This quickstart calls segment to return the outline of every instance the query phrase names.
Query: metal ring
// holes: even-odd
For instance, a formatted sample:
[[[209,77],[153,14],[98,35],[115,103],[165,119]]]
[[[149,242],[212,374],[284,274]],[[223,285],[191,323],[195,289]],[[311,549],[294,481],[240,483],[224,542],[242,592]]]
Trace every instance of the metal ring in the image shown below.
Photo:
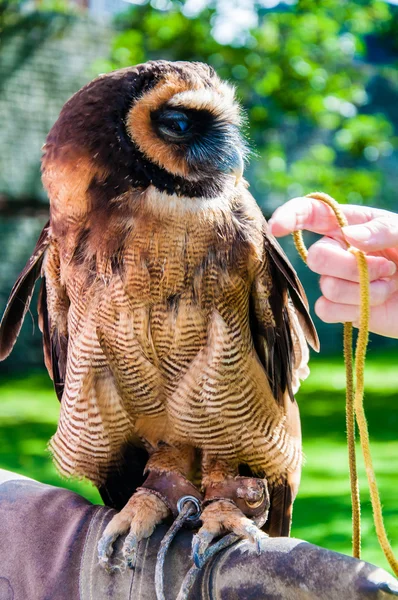
[[[182,510],[187,503],[190,502],[194,505],[196,512],[189,516],[185,518],[190,521],[196,520],[200,517],[201,511],[201,505],[199,500],[193,496],[187,495],[180,498],[177,502],[177,509],[180,514]]]
[[[248,507],[252,509],[255,509],[259,507],[263,504],[264,504],[265,498],[265,493],[263,489],[261,497],[259,500],[251,501],[244,499],[245,502]]]

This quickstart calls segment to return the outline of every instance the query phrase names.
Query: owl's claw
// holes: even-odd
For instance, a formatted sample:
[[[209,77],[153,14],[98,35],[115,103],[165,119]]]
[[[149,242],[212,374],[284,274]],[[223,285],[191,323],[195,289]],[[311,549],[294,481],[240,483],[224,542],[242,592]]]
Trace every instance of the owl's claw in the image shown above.
[[[192,548],[192,553],[194,564],[201,569],[210,557],[239,539],[248,539],[255,545],[257,553],[260,554],[265,548],[268,537],[253,521],[244,516],[238,507],[229,501],[220,500],[213,502],[206,507],[203,512],[201,518],[203,525],[193,539]],[[217,537],[226,532],[231,532],[231,535],[225,536],[212,545],[211,542]]]
[[[100,565],[110,572],[123,570],[127,567],[134,569],[136,561],[138,543],[143,539],[150,537],[154,529],[163,519],[167,517],[169,510],[161,499],[150,492],[145,490],[141,490],[134,494],[123,509],[110,520],[98,544],[98,556]],[[110,559],[114,552],[114,543],[118,538],[127,533],[128,534],[124,542],[122,553],[122,559],[118,559],[110,565]]]
[[[217,542],[213,543],[208,543],[206,547],[200,547],[196,545],[196,541],[197,540],[193,539],[192,552],[193,559],[195,567],[199,570],[203,568],[208,561],[214,556],[223,550],[229,547],[233,544],[239,541],[241,538],[234,533],[230,533],[220,538]],[[198,537],[198,533],[195,537]]]
[[[264,551],[268,542],[268,535],[261,530],[253,523],[251,523],[245,527],[247,535],[247,537],[256,547],[257,554],[260,555],[262,551]]]
[[[122,553],[126,564],[128,568],[133,569],[135,568],[137,558],[137,554],[138,540],[136,534],[130,533],[126,538],[123,547]]]
[[[98,544],[98,556],[99,562],[105,569],[110,570],[109,559],[112,555],[113,551],[113,545],[117,538],[119,534],[115,533],[113,534],[103,535],[100,540]]]
[[[203,565],[203,558],[207,549],[210,545],[215,536],[211,533],[205,530],[197,533],[193,538],[192,543],[192,556],[194,563],[197,568],[201,568]]]

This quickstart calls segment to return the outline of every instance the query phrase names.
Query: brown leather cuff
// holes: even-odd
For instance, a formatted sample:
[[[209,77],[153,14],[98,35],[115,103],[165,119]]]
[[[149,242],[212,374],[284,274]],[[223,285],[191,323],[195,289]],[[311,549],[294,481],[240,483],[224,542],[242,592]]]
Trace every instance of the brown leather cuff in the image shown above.
[[[187,479],[181,474],[174,472],[158,472],[155,470],[151,470],[143,484],[136,490],[147,490],[159,497],[166,505],[175,517],[179,514],[178,501],[185,496],[191,496],[197,499],[200,507],[201,506],[203,498],[198,489]]]
[[[270,504],[268,489],[266,480],[258,478],[254,478],[238,476],[237,477],[228,479],[221,483],[207,487],[203,504],[205,506],[214,501],[219,500],[228,500],[234,502],[239,509],[248,517],[257,519],[264,516],[268,511]]]

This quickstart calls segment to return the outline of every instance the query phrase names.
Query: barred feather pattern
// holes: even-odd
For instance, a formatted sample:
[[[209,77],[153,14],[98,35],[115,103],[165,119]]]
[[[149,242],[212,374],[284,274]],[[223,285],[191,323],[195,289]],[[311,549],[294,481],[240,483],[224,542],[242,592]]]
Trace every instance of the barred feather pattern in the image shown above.
[[[234,464],[247,463],[255,473],[266,475],[272,483],[301,464],[301,436],[289,428],[289,419],[284,406],[293,402],[289,399],[283,404],[274,399],[265,370],[254,350],[249,321],[249,298],[258,278],[267,276],[267,257],[263,248],[263,217],[247,191],[233,200],[229,210],[215,208],[181,214],[173,208],[168,214],[151,211],[143,205],[127,220],[116,252],[107,253],[105,236],[112,236],[112,222],[97,243],[92,239],[78,252],[79,260],[71,259],[71,241],[66,235],[64,249],[60,246],[60,266],[54,269],[53,261],[47,260],[45,267],[53,323],[67,321],[69,339],[65,385],[58,428],[50,444],[56,462],[62,474],[86,477],[99,486],[118,465],[121,449],[126,442],[138,444],[142,438],[155,446],[160,440],[170,444],[185,443],[226,459]],[[266,325],[274,325],[268,297],[271,280],[260,299]],[[56,289],[66,291],[70,304],[55,300]],[[299,326],[296,318],[294,325],[299,345]],[[88,217],[85,230],[92,231]],[[240,211],[233,210],[234,201]]]

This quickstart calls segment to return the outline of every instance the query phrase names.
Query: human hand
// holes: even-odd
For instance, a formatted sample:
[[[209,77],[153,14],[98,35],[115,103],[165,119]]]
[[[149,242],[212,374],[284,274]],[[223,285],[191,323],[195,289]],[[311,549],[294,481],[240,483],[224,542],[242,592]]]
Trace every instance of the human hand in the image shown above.
[[[315,304],[315,312],[326,323],[351,322],[357,327],[359,318],[359,275],[355,256],[348,251],[334,214],[328,205],[312,198],[300,197],[291,200],[276,210],[269,222],[272,233],[277,237],[284,236],[296,230],[308,230],[325,236],[309,248],[307,263],[310,269],[321,275],[320,284],[322,295]],[[370,331],[386,336],[398,338],[398,215],[389,211],[354,205],[341,205],[340,208],[347,218],[349,225],[343,228],[345,238],[348,243],[366,253],[370,282]]]

